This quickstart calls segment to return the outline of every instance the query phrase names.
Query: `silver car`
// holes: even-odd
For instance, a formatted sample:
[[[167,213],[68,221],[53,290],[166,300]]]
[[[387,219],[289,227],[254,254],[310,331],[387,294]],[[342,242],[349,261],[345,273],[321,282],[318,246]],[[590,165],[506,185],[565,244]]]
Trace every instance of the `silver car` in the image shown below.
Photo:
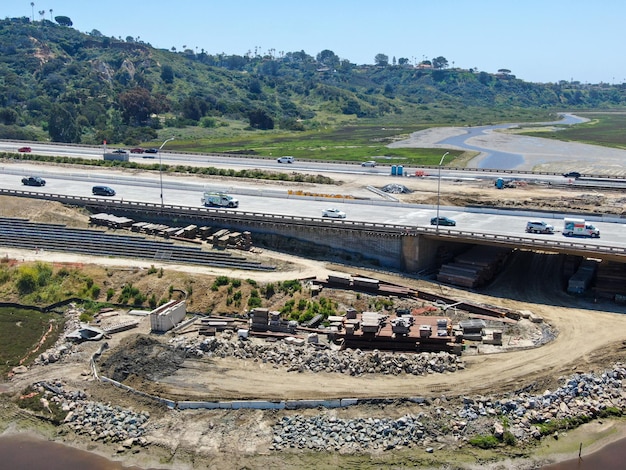
[[[554,227],[546,222],[538,220],[534,220],[532,221],[528,221],[526,227],[526,233],[533,233],[554,234]]]

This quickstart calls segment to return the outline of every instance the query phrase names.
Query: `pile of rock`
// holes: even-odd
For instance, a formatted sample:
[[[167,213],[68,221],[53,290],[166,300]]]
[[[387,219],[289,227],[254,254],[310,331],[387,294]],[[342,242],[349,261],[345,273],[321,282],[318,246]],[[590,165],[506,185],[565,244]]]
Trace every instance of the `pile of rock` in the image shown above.
[[[434,373],[454,372],[465,367],[459,356],[444,352],[422,353],[389,353],[377,351],[365,352],[358,349],[352,350],[335,351],[328,349],[321,349],[318,345],[307,343],[300,346],[283,342],[267,343],[257,343],[250,341],[233,341],[227,337],[211,337],[199,341],[175,338],[171,342],[176,348],[184,348],[186,354],[198,357],[230,357],[272,364],[276,367],[281,367],[293,372],[326,372],[347,374],[353,376],[359,376],[367,374],[408,375],[424,375]]]
[[[488,416],[506,416],[509,424],[509,431],[518,439],[524,440],[530,437],[538,438],[541,434],[539,425],[558,420],[563,420],[583,416],[594,418],[610,408],[624,411],[626,404],[626,392],[623,380],[626,376],[626,370],[623,365],[618,364],[613,368],[600,375],[590,374],[576,374],[568,378],[563,386],[554,391],[547,390],[542,394],[538,395],[522,392],[508,398],[500,399],[481,397],[473,399],[465,397],[463,408],[459,411],[458,416],[469,421]]]
[[[428,437],[424,425],[420,420],[420,416],[404,416],[396,420],[383,418],[363,418],[346,420],[326,415],[311,417],[296,416],[285,416],[274,428],[272,450],[280,450],[287,448],[309,449],[320,451],[351,451],[355,452],[383,450],[390,450],[399,446],[407,446],[424,442]]]
[[[626,392],[624,388],[626,369],[620,363],[611,370],[599,375],[591,374],[576,374],[566,379],[564,385],[553,392],[549,391],[536,395],[525,392],[512,393],[504,398],[484,397],[471,398],[466,396],[460,400],[447,400],[444,396],[433,400],[415,398],[405,400],[416,403],[416,414],[407,414],[397,419],[378,417],[351,419],[340,419],[332,415],[332,411],[316,416],[291,415],[282,417],[274,426],[271,450],[281,450],[291,448],[327,451],[354,452],[388,450],[398,447],[422,446],[431,452],[445,444],[464,445],[471,437],[481,434],[492,434],[502,440],[506,431],[510,432],[516,440],[522,442],[540,438],[545,433],[542,424],[578,417],[596,418],[610,408],[618,414],[626,408]]]
[[[147,445],[148,441],[143,437],[146,430],[147,422],[150,416],[148,412],[138,413],[128,409],[87,400],[85,392],[79,390],[75,391],[64,390],[62,381],[42,382],[34,384],[34,389],[44,394],[45,399],[56,404],[66,413],[64,423],[79,434],[89,435],[92,440],[100,440],[105,443],[120,443],[127,448],[135,444]]]
[[[117,406],[113,407],[102,403],[86,401],[82,402],[67,402],[63,408],[69,410],[64,422],[77,433],[89,435],[92,440],[100,440],[105,443],[112,442],[121,442],[126,447],[136,444],[147,445],[147,441],[143,436],[149,416],[148,412],[138,413]]]
[[[412,191],[405,186],[400,184],[388,184],[383,187],[382,190],[383,191],[390,194],[408,194],[412,192]]]

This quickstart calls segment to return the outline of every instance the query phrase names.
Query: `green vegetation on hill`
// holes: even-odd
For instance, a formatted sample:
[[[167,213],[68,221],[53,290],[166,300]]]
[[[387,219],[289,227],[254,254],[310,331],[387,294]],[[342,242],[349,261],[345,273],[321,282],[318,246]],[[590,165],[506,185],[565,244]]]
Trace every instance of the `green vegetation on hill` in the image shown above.
[[[623,86],[581,84],[576,82],[541,84],[523,82],[505,70],[496,74],[448,67],[444,57],[432,62],[433,68],[417,68],[402,60],[393,65],[381,60],[374,66],[357,66],[327,50],[312,57],[303,51],[272,55],[225,56],[189,50],[179,52],[158,49],[129,37],[124,40],[108,37],[95,30],[87,34],[47,20],[31,22],[27,17],[0,20],[0,139],[45,140],[91,144],[155,145],[173,134],[178,137],[167,148],[208,152],[238,151],[267,155],[288,153],[303,158],[313,158],[327,146],[321,135],[332,136],[331,140],[344,139],[343,150],[332,148],[340,161],[355,142],[384,145],[384,141],[373,141],[370,130],[402,128],[399,134],[437,125],[478,125],[498,122],[543,121],[554,118],[555,110],[613,108],[626,105],[626,93]]]

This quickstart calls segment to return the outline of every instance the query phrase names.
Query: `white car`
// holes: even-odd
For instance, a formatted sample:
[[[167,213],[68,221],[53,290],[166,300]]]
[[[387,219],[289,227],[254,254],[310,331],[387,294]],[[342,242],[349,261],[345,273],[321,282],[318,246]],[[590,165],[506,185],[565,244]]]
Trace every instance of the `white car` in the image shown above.
[[[368,161],[361,163],[361,166],[364,167],[376,167],[376,164],[378,164],[374,161]]]
[[[280,163],[293,163],[294,161],[294,157],[290,156],[285,156],[277,158],[277,162]]]
[[[346,213],[335,208],[330,208],[322,211],[322,217],[339,218],[346,218]]]

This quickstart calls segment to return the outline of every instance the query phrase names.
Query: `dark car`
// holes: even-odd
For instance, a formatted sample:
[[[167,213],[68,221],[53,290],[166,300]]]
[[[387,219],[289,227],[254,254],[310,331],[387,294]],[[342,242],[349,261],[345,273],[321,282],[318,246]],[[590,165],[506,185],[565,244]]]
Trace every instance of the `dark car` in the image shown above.
[[[158,149],[156,148],[149,148],[145,150],[145,153],[152,154],[156,154],[158,153]]]
[[[26,147],[22,147],[18,148],[18,152],[23,153],[30,153],[32,151],[31,147],[25,146]]]
[[[116,192],[111,188],[107,186],[94,186],[92,189],[92,195],[109,196],[115,196]]]
[[[580,173],[576,171],[573,171],[565,173],[562,175],[567,178],[573,178],[577,179],[581,177],[581,173]]]
[[[130,150],[130,153],[135,154],[140,154],[144,153],[144,149],[140,147],[138,147]]]
[[[456,226],[456,221],[447,217],[432,217],[430,221],[431,225],[448,226]]]
[[[29,186],[45,186],[46,182],[43,178],[36,176],[29,176],[31,177],[26,177],[22,178],[22,184]]]
[[[125,154],[127,153],[126,150],[122,149],[117,149],[112,152],[112,153],[119,154]]]

